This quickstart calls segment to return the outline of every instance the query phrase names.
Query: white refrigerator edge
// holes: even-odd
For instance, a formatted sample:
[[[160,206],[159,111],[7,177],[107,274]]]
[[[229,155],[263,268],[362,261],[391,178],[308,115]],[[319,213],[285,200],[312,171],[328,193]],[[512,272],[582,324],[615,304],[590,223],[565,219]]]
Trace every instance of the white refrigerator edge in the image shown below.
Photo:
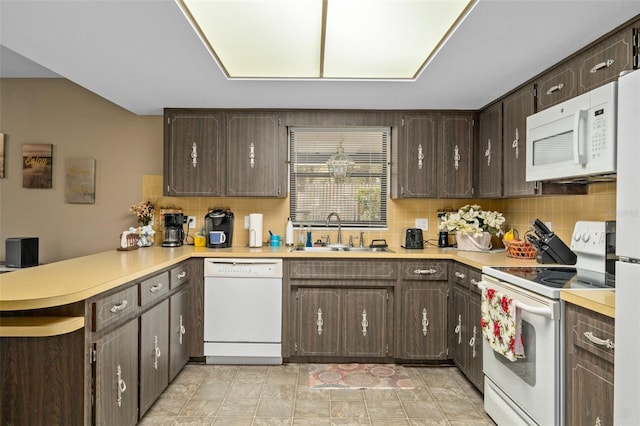
[[[640,69],[619,77],[618,86],[617,168],[616,221],[616,253],[620,258],[616,265],[615,304],[615,354],[614,377],[614,425],[640,425],[640,257]]]

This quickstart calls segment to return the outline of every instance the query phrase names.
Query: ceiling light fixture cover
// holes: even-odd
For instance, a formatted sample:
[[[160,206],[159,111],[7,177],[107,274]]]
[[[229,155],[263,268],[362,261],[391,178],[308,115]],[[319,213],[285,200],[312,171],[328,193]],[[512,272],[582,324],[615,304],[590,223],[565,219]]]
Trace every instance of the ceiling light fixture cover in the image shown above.
[[[209,0],[176,0],[194,28],[227,76],[231,78],[286,79],[415,79],[432,56],[471,9],[477,0]]]

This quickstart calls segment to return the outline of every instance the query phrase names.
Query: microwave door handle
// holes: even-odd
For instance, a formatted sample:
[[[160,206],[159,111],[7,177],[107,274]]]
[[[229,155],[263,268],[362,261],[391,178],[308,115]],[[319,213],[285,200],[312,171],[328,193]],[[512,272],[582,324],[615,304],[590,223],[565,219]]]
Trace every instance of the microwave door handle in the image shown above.
[[[584,137],[586,128],[586,123],[588,111],[582,109],[576,112],[574,123],[573,134],[573,155],[575,164],[580,164],[584,165],[587,161],[587,157],[585,153],[581,153],[581,149],[582,141]]]

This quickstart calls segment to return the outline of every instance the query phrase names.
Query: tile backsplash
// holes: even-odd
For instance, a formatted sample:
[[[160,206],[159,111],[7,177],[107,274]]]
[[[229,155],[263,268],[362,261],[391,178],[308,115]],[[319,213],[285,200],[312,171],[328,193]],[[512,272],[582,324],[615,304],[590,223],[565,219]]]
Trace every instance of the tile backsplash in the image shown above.
[[[506,219],[507,228],[513,227],[518,230],[521,236],[528,230],[532,221],[537,217],[544,222],[551,222],[552,230],[563,240],[569,244],[575,222],[579,220],[604,221],[615,220],[615,208],[616,182],[591,183],[587,195],[566,195],[505,199],[413,199],[389,200],[388,222],[390,227],[386,230],[365,230],[365,245],[373,239],[386,239],[389,245],[398,247],[404,243],[405,229],[415,227],[415,218],[428,218],[428,228],[423,237],[433,244],[437,244],[438,231],[437,212],[444,210],[454,210],[466,204],[473,203],[480,204],[484,210],[496,210],[502,212]],[[188,229],[191,236],[202,227],[204,217],[210,209],[218,207],[227,207],[234,213],[235,219],[233,240],[234,246],[248,246],[248,231],[244,229],[244,217],[252,213],[262,213],[264,217],[264,241],[267,241],[268,230],[283,236],[289,211],[289,199],[276,198],[190,197],[167,197],[162,194],[162,175],[145,175],[142,179],[142,198],[153,202],[157,208],[166,207],[181,208],[185,215],[196,216],[196,229]],[[349,235],[358,236],[359,230],[343,230],[343,240],[347,240]],[[314,241],[322,235],[327,235],[327,230],[318,230],[313,233]],[[335,242],[335,232],[331,236]]]

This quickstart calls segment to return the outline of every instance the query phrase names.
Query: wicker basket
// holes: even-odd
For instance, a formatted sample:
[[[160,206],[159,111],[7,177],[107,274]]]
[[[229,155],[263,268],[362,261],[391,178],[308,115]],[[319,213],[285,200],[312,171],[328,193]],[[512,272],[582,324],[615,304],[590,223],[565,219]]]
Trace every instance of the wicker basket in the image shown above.
[[[506,249],[506,253],[508,257],[516,258],[531,259],[535,258],[537,253],[536,248],[532,244],[527,241],[523,240],[514,240],[508,241],[503,239],[503,242]]]

